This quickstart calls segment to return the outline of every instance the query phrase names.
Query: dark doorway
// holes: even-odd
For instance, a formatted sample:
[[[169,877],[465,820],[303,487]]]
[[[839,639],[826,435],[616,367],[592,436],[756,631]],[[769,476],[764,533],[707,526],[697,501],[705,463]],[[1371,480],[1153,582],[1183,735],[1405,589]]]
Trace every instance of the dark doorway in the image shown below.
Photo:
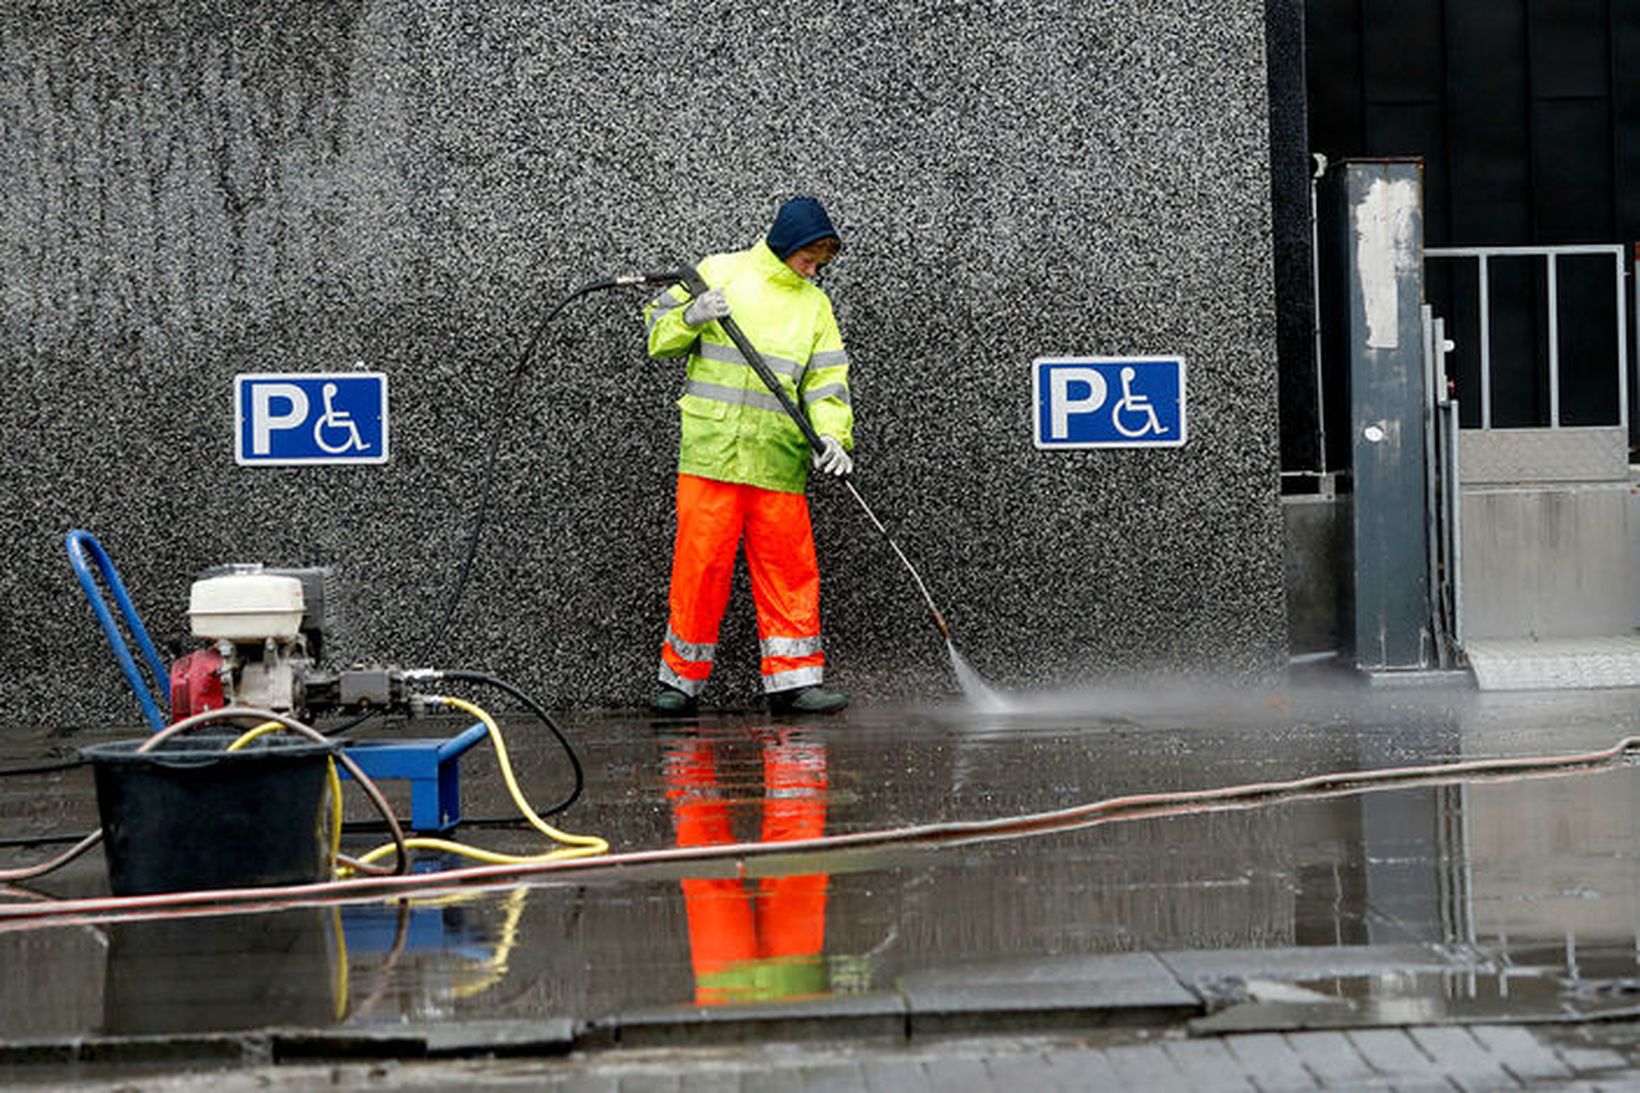
[[[1303,0],[1305,91],[1309,150],[1335,163],[1345,159],[1418,156],[1424,161],[1426,246],[1441,247],[1635,243],[1640,237],[1640,79],[1640,0]],[[1563,260],[1559,263],[1558,405],[1564,425],[1614,423],[1615,292],[1610,258]],[[1494,264],[1491,273],[1492,424],[1500,427],[1548,423],[1547,271],[1542,260]],[[1465,425],[1480,424],[1477,275],[1458,263],[1431,263],[1427,292],[1459,347],[1455,368]],[[1314,412],[1283,404],[1302,420],[1284,423],[1284,470],[1308,453],[1305,443],[1287,440],[1286,427],[1314,429]],[[1325,384],[1336,385],[1333,362],[1324,362]],[[1313,361],[1282,366],[1314,371]]]

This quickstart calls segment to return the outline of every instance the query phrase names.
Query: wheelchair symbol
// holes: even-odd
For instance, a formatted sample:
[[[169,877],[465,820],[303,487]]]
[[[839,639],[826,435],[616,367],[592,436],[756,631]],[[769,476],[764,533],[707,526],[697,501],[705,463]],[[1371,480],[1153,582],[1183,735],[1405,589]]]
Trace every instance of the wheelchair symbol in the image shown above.
[[[334,409],[333,400],[339,386],[334,383],[325,383],[322,388],[323,412],[315,423],[313,431],[314,443],[327,454],[340,454],[353,451],[364,451],[369,447],[363,440],[357,425],[347,411]],[[328,443],[326,437],[327,431],[339,431],[345,435],[339,443]]]
[[[1153,435],[1158,436],[1166,435],[1167,431],[1161,424],[1155,409],[1147,396],[1134,394],[1131,389],[1132,381],[1136,375],[1136,369],[1124,366],[1120,372],[1122,396],[1113,406],[1111,419],[1113,427],[1124,437],[1135,439]]]

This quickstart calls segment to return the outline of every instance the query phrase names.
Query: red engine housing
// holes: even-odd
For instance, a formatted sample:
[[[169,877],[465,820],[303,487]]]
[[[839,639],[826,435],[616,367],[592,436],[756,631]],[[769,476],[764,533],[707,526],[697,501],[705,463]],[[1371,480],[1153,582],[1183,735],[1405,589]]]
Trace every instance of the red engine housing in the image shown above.
[[[204,648],[183,656],[173,663],[170,673],[170,701],[172,721],[226,706],[221,671],[224,665],[223,657],[213,648]]]

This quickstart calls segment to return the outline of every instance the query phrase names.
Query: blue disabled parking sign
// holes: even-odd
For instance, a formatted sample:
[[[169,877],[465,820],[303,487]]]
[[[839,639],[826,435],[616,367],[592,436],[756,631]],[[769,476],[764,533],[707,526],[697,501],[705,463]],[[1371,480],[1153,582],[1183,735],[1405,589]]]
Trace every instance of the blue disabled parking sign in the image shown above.
[[[243,374],[234,377],[236,463],[244,465],[384,464],[388,458],[387,376],[381,372],[343,372],[339,373]]]
[[[1126,447],[1178,447],[1186,441],[1185,362],[1181,357],[1153,356],[1131,357],[1043,357],[1033,361],[1035,444],[1040,449]]]

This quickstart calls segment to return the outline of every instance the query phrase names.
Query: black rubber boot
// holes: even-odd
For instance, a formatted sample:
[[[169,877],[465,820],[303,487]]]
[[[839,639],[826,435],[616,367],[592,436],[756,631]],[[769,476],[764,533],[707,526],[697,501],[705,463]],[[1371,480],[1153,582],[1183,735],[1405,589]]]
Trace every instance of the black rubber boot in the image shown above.
[[[771,693],[768,698],[771,710],[776,713],[829,714],[840,712],[848,705],[849,700],[846,694],[826,690],[816,685]]]
[[[651,712],[672,716],[690,716],[698,711],[697,699],[671,686],[665,686],[651,701],[650,706]]]

